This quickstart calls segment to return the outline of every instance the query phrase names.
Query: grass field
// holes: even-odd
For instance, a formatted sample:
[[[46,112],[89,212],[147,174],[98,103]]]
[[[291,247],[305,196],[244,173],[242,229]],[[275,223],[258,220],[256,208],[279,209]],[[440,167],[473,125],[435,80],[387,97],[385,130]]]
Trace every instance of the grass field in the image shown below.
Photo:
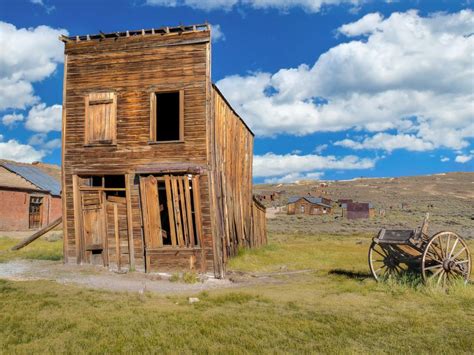
[[[51,260],[61,260],[63,256],[62,245],[62,240],[50,241],[39,239],[32,244],[18,251],[12,251],[9,249],[19,242],[19,240],[6,237],[0,237],[0,263],[9,261],[15,259]]]
[[[472,353],[474,346],[474,285],[457,286],[446,292],[439,289],[427,288],[417,283],[400,281],[378,284],[369,278],[366,257],[370,236],[337,237],[328,235],[271,235],[269,245],[263,249],[243,252],[231,262],[230,269],[258,274],[279,271],[309,270],[306,272],[276,276],[269,279],[258,279],[250,285],[195,294],[163,296],[157,294],[113,293],[62,285],[49,281],[0,282],[0,352],[8,353],[57,352],[81,353],[86,352],[199,352],[242,353],[283,352],[366,353]],[[57,242],[39,242],[25,248],[20,257],[49,256],[60,255],[61,245]],[[188,296],[197,296],[201,301],[192,305],[187,302]],[[1,250],[10,243],[4,237],[0,245]],[[2,258],[15,258],[15,254],[7,253]]]

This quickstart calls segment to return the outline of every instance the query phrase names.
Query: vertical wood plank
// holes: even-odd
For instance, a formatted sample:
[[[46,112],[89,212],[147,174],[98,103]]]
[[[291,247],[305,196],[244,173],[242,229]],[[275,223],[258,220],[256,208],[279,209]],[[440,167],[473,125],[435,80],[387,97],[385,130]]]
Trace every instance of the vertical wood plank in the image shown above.
[[[65,158],[66,148],[66,134],[67,106],[66,96],[67,78],[67,74],[68,56],[66,53],[64,61],[63,87],[62,98],[63,102],[62,105],[62,121],[61,144],[61,191],[62,213],[63,239],[63,262],[68,264],[69,258],[68,253],[69,255],[68,246],[69,242],[68,223],[68,217],[67,219],[68,211],[67,207],[66,180]]]
[[[150,96],[150,141],[156,141],[156,93],[151,91]]]
[[[76,249],[76,261],[79,265],[83,259],[83,254],[82,231],[82,221],[81,204],[81,200],[78,182],[78,176],[73,174],[73,194],[74,216],[75,243]]]
[[[126,174],[125,177],[126,199],[127,220],[128,236],[129,252],[129,256],[130,270],[135,270],[135,255],[134,246],[133,225],[132,207],[131,196],[132,191],[131,186],[131,181],[134,175],[132,174]]]
[[[186,206],[185,200],[184,185],[183,181],[184,177],[178,177],[177,180],[178,186],[180,201],[180,208],[182,219],[183,226],[184,242],[185,246],[188,247],[190,243],[189,242],[188,223],[187,219]]]
[[[177,244],[176,227],[174,216],[174,212],[172,195],[171,180],[169,175],[165,175],[165,186],[167,198],[167,204],[169,220],[170,228],[170,232],[171,236],[172,246],[176,246]]]
[[[184,90],[180,90],[179,93],[179,140],[183,141],[184,139]]]
[[[174,214],[177,232],[178,245],[181,247],[184,247],[184,241],[182,229],[182,221],[179,203],[179,198],[178,189],[177,178],[173,176],[171,178],[172,193],[173,199]]]
[[[140,187],[142,194],[142,199],[143,203],[142,207],[144,218],[144,226],[146,246],[148,248],[153,248],[162,247],[163,243],[163,237],[160,212],[158,192],[157,185],[157,181],[155,177],[150,175],[149,177],[140,177]]]
[[[120,272],[121,269],[121,257],[120,244],[119,229],[118,210],[117,203],[113,203],[114,223],[115,246],[116,252],[117,267]]]
[[[192,203],[190,191],[190,186],[188,176],[184,176],[184,185],[185,195],[186,209],[188,225],[189,237],[190,242],[190,246],[193,247],[195,246],[195,239],[193,222],[192,209]]]
[[[201,271],[204,272],[206,268],[206,257],[204,239],[202,227],[201,201],[200,194],[199,176],[193,176],[192,183],[192,188],[193,194],[195,215],[196,231],[199,243],[201,250]]]

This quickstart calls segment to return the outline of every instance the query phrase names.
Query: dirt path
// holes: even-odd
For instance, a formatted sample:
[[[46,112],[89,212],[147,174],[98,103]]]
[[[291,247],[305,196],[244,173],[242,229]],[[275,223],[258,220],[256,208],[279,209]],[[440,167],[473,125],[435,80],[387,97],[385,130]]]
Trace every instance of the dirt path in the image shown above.
[[[234,287],[238,285],[228,280],[221,280],[217,279],[207,274],[204,281],[193,284],[188,284],[180,282],[170,282],[168,279],[170,275],[166,274],[154,274],[132,273],[120,274],[108,271],[102,268],[86,265],[81,266],[73,265],[65,265],[60,262],[32,260],[15,260],[7,263],[0,263],[0,278],[13,281],[46,280],[55,281],[62,284],[73,284],[90,288],[124,292],[136,292],[141,293],[148,291],[164,294],[181,293],[196,293],[209,289]]]
[[[54,261],[29,260],[19,259],[4,263],[0,263],[0,279],[15,281],[49,280],[68,285],[82,286],[89,288],[118,292],[132,292],[143,293],[148,291],[161,294],[171,294],[184,293],[195,294],[205,290],[226,288],[249,287],[258,284],[277,284],[285,281],[280,276],[289,275],[309,272],[308,270],[287,272],[263,273],[229,272],[228,279],[217,279],[209,274],[201,276],[201,282],[190,284],[182,282],[169,282],[170,274],[162,273],[151,273],[147,274],[138,272],[122,273],[111,272],[102,267],[90,265],[69,265]]]

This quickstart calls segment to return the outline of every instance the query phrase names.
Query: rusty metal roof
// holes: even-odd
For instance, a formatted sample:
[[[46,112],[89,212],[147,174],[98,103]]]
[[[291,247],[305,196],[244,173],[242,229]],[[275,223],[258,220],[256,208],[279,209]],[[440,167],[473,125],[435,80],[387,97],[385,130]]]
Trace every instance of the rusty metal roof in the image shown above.
[[[0,165],[12,172],[20,176],[31,183],[36,186],[41,190],[49,192],[53,195],[60,196],[61,190],[61,186],[60,182],[51,176],[47,174],[39,168],[33,165],[28,165],[18,164],[7,162],[0,162]]]
[[[319,197],[294,196],[289,198],[288,203],[294,203],[299,200],[302,199],[304,199],[313,204],[315,204],[320,205],[324,207],[331,208],[331,206],[324,203],[320,197]]]

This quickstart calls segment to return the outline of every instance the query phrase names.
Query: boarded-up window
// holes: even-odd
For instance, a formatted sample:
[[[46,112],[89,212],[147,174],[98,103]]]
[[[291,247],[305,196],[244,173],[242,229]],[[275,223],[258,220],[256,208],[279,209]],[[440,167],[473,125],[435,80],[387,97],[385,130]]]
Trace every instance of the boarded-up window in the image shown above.
[[[151,141],[158,142],[182,141],[184,138],[184,94],[183,89],[179,91],[169,92],[160,92],[152,93],[150,97],[150,137]]]
[[[115,93],[111,92],[103,92],[99,93],[91,93],[86,96],[85,103],[85,144],[115,144],[116,140],[116,106],[117,102]]]
[[[145,244],[148,249],[153,249],[167,246],[181,248],[183,247],[192,248],[200,246],[201,230],[201,217],[199,183],[199,177],[187,175],[174,175],[154,176],[140,177],[141,202],[145,237]]]

